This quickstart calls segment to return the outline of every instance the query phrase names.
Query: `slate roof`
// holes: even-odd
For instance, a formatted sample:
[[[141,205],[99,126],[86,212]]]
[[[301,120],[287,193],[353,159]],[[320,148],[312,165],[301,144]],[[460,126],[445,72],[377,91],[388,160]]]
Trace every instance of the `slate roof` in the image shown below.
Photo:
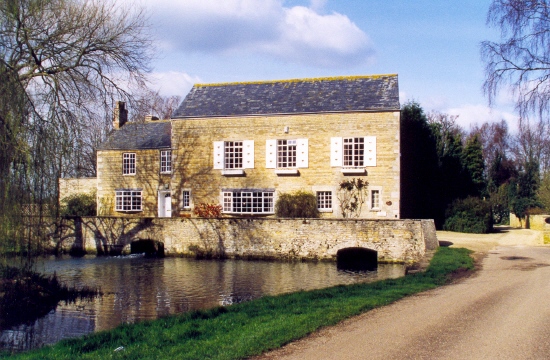
[[[242,83],[200,84],[195,85],[174,114],[172,118],[253,115],[308,113],[345,112],[353,111],[400,110],[397,74],[385,75],[300,79]]]
[[[105,142],[98,147],[98,150],[128,150],[151,149],[158,149],[171,148],[171,123],[168,121],[153,121],[155,122],[137,123],[127,123],[118,130],[114,130]]]

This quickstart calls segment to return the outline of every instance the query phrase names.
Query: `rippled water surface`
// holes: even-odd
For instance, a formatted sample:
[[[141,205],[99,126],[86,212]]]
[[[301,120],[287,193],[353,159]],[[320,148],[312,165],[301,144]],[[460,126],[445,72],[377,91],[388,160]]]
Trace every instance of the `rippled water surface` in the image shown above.
[[[52,258],[39,262],[38,270],[47,274],[56,273],[60,281],[77,287],[86,286],[99,288],[103,293],[102,297],[89,301],[81,301],[74,304],[60,304],[55,311],[29,325],[23,325],[0,332],[0,348],[19,350],[34,348],[53,343],[65,338],[80,336],[92,332],[113,328],[122,323],[135,322],[193,310],[235,303],[268,295],[321,288],[342,284],[349,284],[402,276],[405,272],[402,265],[379,265],[378,271],[358,274],[336,270],[336,263],[277,262],[233,260],[217,261],[179,258],[149,259],[138,256],[120,257],[88,257],[80,259],[65,258],[59,259]]]

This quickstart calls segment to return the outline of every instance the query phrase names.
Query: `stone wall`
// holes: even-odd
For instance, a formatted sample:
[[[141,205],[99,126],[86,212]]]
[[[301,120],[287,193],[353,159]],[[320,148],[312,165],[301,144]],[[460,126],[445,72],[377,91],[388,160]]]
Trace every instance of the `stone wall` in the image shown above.
[[[96,192],[97,184],[97,178],[59,178],[59,187],[60,199],[73,195],[78,194],[91,194]]]
[[[80,228],[82,238],[64,244],[71,247],[77,244],[90,252],[108,252],[109,248],[128,251],[132,241],[147,239],[162,242],[167,255],[241,258],[335,260],[338,250],[351,247],[362,247],[377,251],[379,262],[398,262],[411,263],[419,260],[427,250],[435,249],[438,245],[433,220],[306,219],[236,218],[213,219],[191,218],[149,218],[92,217],[83,219]],[[74,231],[75,226],[67,226],[68,231]]]
[[[221,204],[221,189],[275,189],[275,194],[303,190],[312,192],[321,191],[331,191],[333,195],[333,207],[331,211],[323,213],[323,217],[332,218],[342,218],[336,194],[342,179],[361,178],[369,182],[369,191],[375,189],[380,191],[380,208],[370,209],[370,198],[363,206],[360,218],[381,219],[399,219],[400,197],[400,111],[382,112],[333,113],[213,118],[207,118],[172,120],[172,141],[174,160],[174,177],[171,184],[174,202],[173,208],[177,214],[176,203],[183,189],[190,189],[195,204],[203,202]],[[342,167],[331,167],[331,137],[362,137],[365,136],[376,136],[376,166],[367,166],[365,173],[348,175],[342,173]],[[267,148],[266,141],[276,139],[308,139],[308,167],[299,168],[297,174],[282,176],[273,169],[266,166]],[[213,169],[214,157],[213,142],[218,141],[238,141],[253,140],[254,163],[239,176],[224,176],[221,170]]]
[[[529,215],[524,219],[520,219],[514,214],[510,212],[510,226],[517,228],[524,228],[539,231],[541,232],[541,235],[545,244],[550,244],[550,225],[547,221],[550,217],[550,215],[541,214],[539,215]]]
[[[146,150],[104,150],[98,151],[97,158],[97,168],[98,180],[97,184],[98,212],[99,215],[130,217],[154,217],[158,215],[158,191],[169,187],[172,174],[160,174],[160,150],[152,149]],[[142,203],[143,211],[139,212],[115,212],[115,189],[140,189],[142,192]],[[136,175],[123,175],[122,171],[123,153],[136,153]]]

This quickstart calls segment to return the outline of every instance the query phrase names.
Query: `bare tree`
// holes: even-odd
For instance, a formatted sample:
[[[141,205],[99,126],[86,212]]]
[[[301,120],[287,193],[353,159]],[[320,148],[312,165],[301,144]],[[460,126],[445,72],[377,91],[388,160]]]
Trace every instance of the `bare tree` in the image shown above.
[[[163,96],[159,94],[159,92],[144,87],[136,92],[135,98],[130,109],[130,117],[131,121],[139,122],[143,120],[146,115],[152,115],[157,117],[160,119],[170,119],[173,113],[181,103],[181,97],[176,95],[168,96]]]
[[[440,159],[446,155],[451,150],[454,139],[461,142],[464,137],[464,131],[457,123],[458,115],[451,115],[435,111],[433,111],[427,114],[427,119],[433,135],[435,137],[437,153]]]
[[[0,221],[0,240],[11,237],[2,229],[12,229],[12,225],[5,223],[6,215],[17,212],[17,203],[33,204],[32,214],[42,216],[45,210],[56,209],[57,190],[57,178],[74,170],[74,159],[79,159],[77,152],[86,147],[91,139],[85,136],[91,127],[89,119],[103,119],[115,100],[129,100],[131,96],[128,90],[133,86],[143,86],[151,54],[151,41],[147,33],[148,23],[143,11],[136,7],[124,8],[109,0],[5,0],[0,3],[0,150]]]
[[[495,123],[484,122],[481,126],[476,125],[471,128],[469,136],[470,137],[478,135],[483,148],[483,157],[485,161],[485,168],[489,169],[495,158],[496,154],[500,154],[502,156],[508,156],[510,152],[511,137],[508,131],[508,125],[504,119],[499,122]]]
[[[520,167],[524,167],[528,163],[537,163],[540,167],[539,171],[542,175],[549,170],[550,162],[550,125],[547,120],[541,119],[534,121],[530,121],[521,117],[518,123],[518,132],[514,139],[512,146],[512,152],[515,158],[516,162]]]
[[[487,23],[500,29],[501,37],[501,42],[484,41],[481,45],[481,51],[485,66],[486,79],[483,86],[490,103],[494,103],[499,90],[509,88],[515,96],[516,106],[521,116],[525,117],[533,113],[541,117],[549,111],[550,89],[550,11],[549,2],[545,0],[522,1],[518,0],[493,0],[490,6],[487,19]]]

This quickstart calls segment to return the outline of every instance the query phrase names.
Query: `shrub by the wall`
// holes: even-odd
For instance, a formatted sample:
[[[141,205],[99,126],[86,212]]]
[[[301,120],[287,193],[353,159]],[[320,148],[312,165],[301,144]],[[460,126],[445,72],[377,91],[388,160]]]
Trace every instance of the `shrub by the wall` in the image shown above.
[[[66,197],[61,200],[61,216],[96,216],[97,202],[95,193],[85,194],[81,193],[72,195]]]
[[[446,212],[446,219],[443,226],[444,230],[469,233],[490,233],[493,229],[493,219],[491,205],[490,201],[485,201],[479,198],[469,197],[468,198],[455,200],[448,208]]]
[[[276,216],[284,218],[318,218],[320,215],[318,210],[316,197],[314,193],[303,191],[298,191],[291,193],[285,193],[279,194],[275,206]]]
[[[217,204],[200,203],[195,206],[194,210],[194,214],[200,217],[207,218],[220,218],[222,215],[222,209],[221,205]]]

